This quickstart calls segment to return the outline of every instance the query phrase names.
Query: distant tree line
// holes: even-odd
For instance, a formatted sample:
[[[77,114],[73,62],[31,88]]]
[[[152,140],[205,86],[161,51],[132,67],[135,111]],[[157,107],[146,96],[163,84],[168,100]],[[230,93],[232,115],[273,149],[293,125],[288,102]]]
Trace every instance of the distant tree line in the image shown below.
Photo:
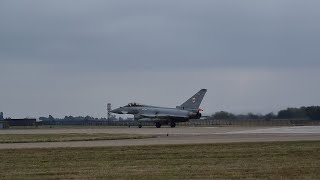
[[[106,118],[96,118],[89,116],[84,116],[86,117],[80,116],[75,116],[77,117],[71,116],[66,116],[63,118],[55,118],[51,115],[48,116],[50,117],[40,117],[39,120],[46,121],[56,122],[61,121],[107,121],[109,120]],[[117,119],[114,117],[110,118],[112,119],[108,119],[114,121],[115,120],[124,120],[121,118]]]
[[[279,119],[286,119],[284,118],[290,119],[294,118],[307,119],[316,120],[320,120],[320,106],[314,106],[304,107],[305,106],[298,108],[288,108],[285,110],[283,110],[279,111],[278,116]]]
[[[236,119],[240,120],[253,119],[261,119],[265,120],[278,119],[292,119],[315,120],[320,120],[320,106],[311,106],[307,107],[303,106],[304,107],[296,108],[289,108],[282,110],[280,110],[277,114],[271,113],[273,112],[266,114],[256,114],[252,113],[244,114],[235,114],[228,112],[224,111],[220,111],[215,113],[208,118],[213,119]],[[96,118],[89,116],[75,116],[77,117],[71,116],[66,116],[63,118],[55,118],[51,115],[48,116],[50,117],[40,117],[39,119],[43,121],[50,121],[54,122],[63,121],[108,121],[107,118]],[[115,116],[112,116],[109,121],[116,121],[130,120],[132,119],[115,118]],[[0,112],[0,120],[4,120],[3,114],[4,113]]]
[[[247,114],[239,114],[237,115],[229,112],[223,111],[217,112],[210,117],[213,119],[237,119],[241,120],[248,119],[263,119],[267,120],[274,119],[295,119],[316,120],[320,120],[320,106],[314,106],[304,107],[305,106],[298,108],[288,108],[284,110],[280,110],[276,116],[273,112],[264,115],[260,114],[249,113]]]
[[[0,120],[4,120],[4,117],[3,112],[0,112]]]
[[[272,119],[276,119],[278,117],[273,113],[269,113],[265,115],[259,114],[250,113],[246,114],[235,114],[228,112],[224,111],[220,111],[215,113],[209,118],[216,119],[222,119],[220,120],[229,119],[231,120],[236,119],[240,120],[255,119],[264,119],[268,120]]]

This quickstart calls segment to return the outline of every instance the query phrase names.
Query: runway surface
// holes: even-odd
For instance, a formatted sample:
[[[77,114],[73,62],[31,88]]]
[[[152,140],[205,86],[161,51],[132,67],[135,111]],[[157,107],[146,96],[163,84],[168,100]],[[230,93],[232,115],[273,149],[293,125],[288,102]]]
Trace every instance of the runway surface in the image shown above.
[[[93,129],[22,129],[16,130],[12,129],[6,130],[1,130],[0,134],[48,134],[71,133],[110,133],[114,134],[118,133],[155,135],[155,138],[140,139],[122,140],[85,141],[63,142],[28,143],[16,143],[0,144],[0,149],[32,148],[44,148],[67,147],[89,147],[112,146],[126,146],[149,145],[174,144],[192,144],[215,143],[244,142],[257,142],[280,141],[292,141],[315,140],[320,140],[320,126],[303,126],[299,127],[253,127],[197,127],[159,128],[142,128],[140,129],[135,127],[131,128],[115,128]]]

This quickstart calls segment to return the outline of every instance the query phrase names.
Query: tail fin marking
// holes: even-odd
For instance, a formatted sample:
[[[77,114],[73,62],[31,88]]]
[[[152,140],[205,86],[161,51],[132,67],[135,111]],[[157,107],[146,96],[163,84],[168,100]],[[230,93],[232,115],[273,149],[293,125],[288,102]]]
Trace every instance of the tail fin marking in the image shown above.
[[[181,105],[177,107],[184,109],[197,109],[199,108],[202,101],[207,91],[206,89],[201,89],[199,92],[194,95],[189,99]]]

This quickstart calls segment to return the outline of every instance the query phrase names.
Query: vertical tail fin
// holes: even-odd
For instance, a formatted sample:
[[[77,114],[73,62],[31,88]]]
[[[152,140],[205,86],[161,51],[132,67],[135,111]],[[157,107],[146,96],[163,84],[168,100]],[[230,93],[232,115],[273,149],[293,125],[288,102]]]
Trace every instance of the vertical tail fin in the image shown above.
[[[189,99],[181,105],[179,106],[178,107],[178,108],[187,109],[198,109],[207,91],[207,89],[201,89],[199,92],[194,95]]]

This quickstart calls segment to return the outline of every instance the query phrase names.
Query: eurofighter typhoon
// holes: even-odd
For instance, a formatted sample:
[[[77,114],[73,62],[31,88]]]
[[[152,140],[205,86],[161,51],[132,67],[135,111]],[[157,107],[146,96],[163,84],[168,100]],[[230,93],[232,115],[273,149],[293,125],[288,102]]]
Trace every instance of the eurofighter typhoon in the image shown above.
[[[204,96],[208,90],[202,88],[201,90],[181,105],[174,108],[160,107],[140,104],[138,103],[129,103],[128,105],[109,111],[117,114],[130,114],[134,115],[134,120],[140,121],[139,128],[142,128],[141,122],[146,121],[150,122],[154,122],[156,127],[159,128],[164,124],[168,124],[172,127],[176,127],[176,122],[185,122],[191,119],[201,119],[201,113],[199,112],[203,110],[199,108]]]

